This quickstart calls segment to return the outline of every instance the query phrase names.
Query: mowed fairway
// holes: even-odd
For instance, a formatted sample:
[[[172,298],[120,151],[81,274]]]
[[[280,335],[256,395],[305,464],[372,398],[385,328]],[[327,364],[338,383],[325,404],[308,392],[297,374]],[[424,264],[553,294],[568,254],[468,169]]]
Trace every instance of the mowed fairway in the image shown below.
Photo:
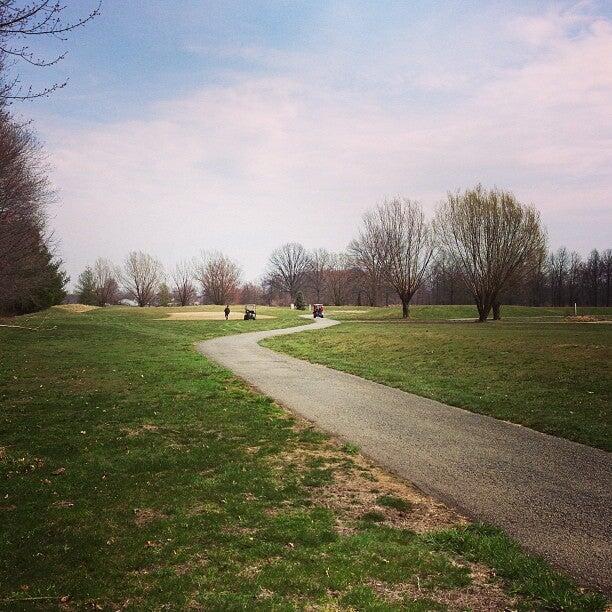
[[[339,320],[356,321],[402,321],[401,314],[401,306],[376,307],[360,306],[348,306],[344,307],[330,306],[325,309],[328,316]],[[478,313],[475,305],[418,305],[410,307],[410,321],[429,321],[469,319],[474,320],[478,318]],[[521,319],[534,320],[538,319],[551,320],[561,320],[566,317],[574,314],[574,309],[567,307],[539,307],[512,305],[502,306],[502,316],[504,320],[514,320]],[[603,320],[612,318],[612,308],[602,307],[577,307],[577,316],[589,316]]]
[[[305,423],[300,422],[195,352],[193,342],[225,334],[294,325],[300,321],[292,311],[261,309],[274,318],[255,322],[158,320],[165,309],[108,308],[75,314],[57,309],[4,322],[30,329],[0,327],[0,609],[55,609],[60,602],[66,609],[186,609],[227,610],[327,608],[365,610],[414,610],[534,608],[604,609],[604,598],[579,591],[543,563],[524,555],[496,529],[466,524],[451,511],[369,466],[350,445],[341,447]]]
[[[348,323],[313,334],[300,334],[265,340],[265,346],[446,403],[530,427],[537,430],[608,450],[612,449],[612,422],[610,408],[610,354],[612,327],[605,323],[571,323],[535,320],[534,308],[529,310],[532,320],[491,322],[480,324],[465,322],[408,324],[400,322]],[[423,308],[431,317],[456,316],[460,307]],[[369,309],[370,317],[379,312],[386,317],[392,309]],[[337,316],[330,308],[330,316]]]

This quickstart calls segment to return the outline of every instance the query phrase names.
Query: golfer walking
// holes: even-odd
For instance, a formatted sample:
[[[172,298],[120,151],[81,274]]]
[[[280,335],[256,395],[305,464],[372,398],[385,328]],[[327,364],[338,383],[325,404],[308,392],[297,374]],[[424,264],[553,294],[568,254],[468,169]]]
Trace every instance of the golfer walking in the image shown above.
[[[229,304],[228,306],[227,304],[224,310],[225,318],[225,320],[228,320],[230,312]]]

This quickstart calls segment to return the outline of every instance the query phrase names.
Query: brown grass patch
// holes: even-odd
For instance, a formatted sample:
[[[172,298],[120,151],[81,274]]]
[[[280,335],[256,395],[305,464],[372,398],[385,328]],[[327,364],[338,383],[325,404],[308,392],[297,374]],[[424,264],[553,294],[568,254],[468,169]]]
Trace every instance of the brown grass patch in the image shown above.
[[[336,310],[331,308],[326,310],[330,315],[333,314],[362,314],[370,311],[369,310],[369,309],[362,310],[358,310],[338,309]]]
[[[494,573],[483,565],[468,562],[465,567],[469,567],[472,582],[469,586],[458,589],[430,589],[422,588],[417,579],[417,584],[409,583],[391,584],[378,581],[369,581],[368,585],[379,596],[391,602],[398,602],[405,598],[426,598],[448,607],[449,611],[456,611],[471,610],[475,612],[489,612],[493,610],[511,610],[516,609],[517,599],[509,596],[503,591]]]
[[[467,519],[445,505],[424,494],[415,487],[388,473],[376,466],[360,455],[350,455],[341,450],[338,442],[332,440],[326,447],[309,449],[301,447],[280,455],[277,459],[280,465],[291,464],[302,473],[316,462],[321,467],[332,471],[332,482],[323,486],[313,487],[310,491],[310,497],[315,504],[332,510],[336,517],[336,529],[341,533],[350,533],[355,531],[357,523],[365,513],[374,511],[384,516],[381,523],[393,527],[421,533],[468,524]],[[382,505],[377,501],[382,496],[390,496],[403,500],[409,508],[402,510]]]
[[[74,502],[67,500],[62,500],[60,501],[55,502],[52,504],[54,507],[61,508],[69,508],[74,506]]]
[[[135,516],[134,520],[137,526],[141,527],[153,522],[167,518],[167,515],[161,511],[149,508],[137,508],[133,510]]]
[[[136,437],[144,433],[151,432],[155,432],[159,430],[158,426],[151,424],[143,424],[137,427],[124,427],[120,430],[125,433],[129,438]]]
[[[63,304],[52,307],[69,313],[76,314],[81,314],[93,310],[100,308],[97,306],[81,304]]]
[[[174,571],[178,575],[183,575],[188,574],[198,568],[201,568],[207,565],[209,562],[208,558],[202,554],[198,553],[193,558],[188,561],[184,563],[173,566]]]

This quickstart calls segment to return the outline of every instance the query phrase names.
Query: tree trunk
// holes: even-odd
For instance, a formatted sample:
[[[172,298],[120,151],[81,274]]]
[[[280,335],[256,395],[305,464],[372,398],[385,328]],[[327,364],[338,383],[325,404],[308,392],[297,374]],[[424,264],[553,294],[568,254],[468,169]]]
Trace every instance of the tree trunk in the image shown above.
[[[493,319],[496,320],[501,320],[501,304],[498,302],[494,302],[493,305]]]
[[[485,302],[477,301],[477,307],[479,315],[478,322],[482,323],[486,322],[491,309],[491,305]]]
[[[401,298],[402,304],[402,317],[404,318],[408,318],[409,316],[409,302],[405,298]]]

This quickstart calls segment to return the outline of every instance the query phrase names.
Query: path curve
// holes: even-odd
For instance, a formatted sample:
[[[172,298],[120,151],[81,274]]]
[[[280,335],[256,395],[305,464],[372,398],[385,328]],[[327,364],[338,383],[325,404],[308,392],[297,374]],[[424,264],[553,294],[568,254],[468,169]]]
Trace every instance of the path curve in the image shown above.
[[[434,496],[472,517],[501,527],[530,551],[542,555],[555,565],[575,576],[581,583],[598,588],[612,596],[612,544],[610,534],[612,522],[612,461],[606,452],[417,396],[342,372],[277,353],[257,344],[264,338],[300,332],[309,333],[340,322],[324,318],[306,326],[225,336],[198,343],[198,350],[278,402],[329,431],[359,445],[360,449],[375,461]]]

